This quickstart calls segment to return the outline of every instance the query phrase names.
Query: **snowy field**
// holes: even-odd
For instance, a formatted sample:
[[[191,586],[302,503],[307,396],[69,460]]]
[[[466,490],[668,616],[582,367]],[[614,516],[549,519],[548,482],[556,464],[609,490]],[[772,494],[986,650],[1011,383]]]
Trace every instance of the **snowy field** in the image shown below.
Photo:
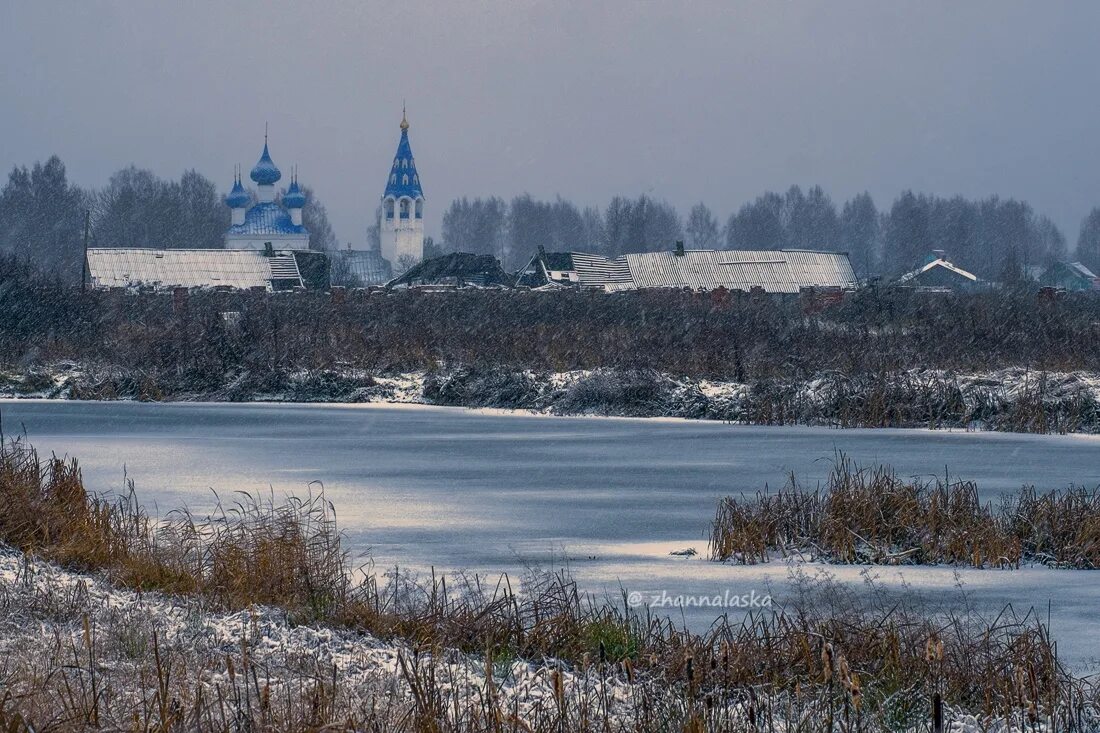
[[[567,565],[583,588],[618,599],[623,588],[641,605],[663,598],[769,596],[779,605],[791,591],[790,576],[801,571],[778,563],[746,568],[707,562],[705,534],[719,496],[781,485],[792,471],[807,486],[824,479],[838,450],[860,463],[891,463],[901,475],[950,474],[977,481],[986,499],[1029,482],[1043,488],[1100,484],[1100,438],[907,430],[839,430],[820,428],[765,428],[687,421],[540,417],[449,408],[262,404],[166,404],[15,401],[0,404],[7,434],[24,431],[38,448],[80,458],[87,487],[101,491],[120,490],[129,475],[147,507],[163,513],[183,505],[200,512],[236,491],[305,494],[311,482],[321,482],[360,561],[416,572],[463,570],[517,576],[528,566]],[[1100,577],[1091,572],[1047,569],[981,570],[944,567],[873,568],[810,566],[806,573],[826,572],[851,587],[875,587],[946,608],[973,607],[992,614],[1007,604],[1049,615],[1064,658],[1084,671],[1099,654],[1095,610],[1100,604]],[[741,614],[744,607],[695,606],[682,610],[660,606],[695,629],[705,628],[719,613]],[[673,556],[669,552],[694,546],[698,556]]]

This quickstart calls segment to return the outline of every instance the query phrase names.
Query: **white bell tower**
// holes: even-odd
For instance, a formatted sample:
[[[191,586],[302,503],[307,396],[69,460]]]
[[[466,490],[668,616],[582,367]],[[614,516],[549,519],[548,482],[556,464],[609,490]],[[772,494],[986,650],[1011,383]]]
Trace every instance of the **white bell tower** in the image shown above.
[[[424,231],[423,226],[423,211],[424,197],[408,137],[409,124],[403,109],[403,117],[400,125],[401,137],[382,198],[382,210],[379,224],[380,234],[381,256],[390,262],[395,274],[423,260]]]

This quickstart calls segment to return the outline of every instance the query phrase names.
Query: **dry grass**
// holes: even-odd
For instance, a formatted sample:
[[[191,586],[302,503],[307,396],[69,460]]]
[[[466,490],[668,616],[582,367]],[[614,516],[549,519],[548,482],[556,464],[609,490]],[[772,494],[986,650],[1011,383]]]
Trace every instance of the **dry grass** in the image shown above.
[[[1032,615],[941,614],[883,598],[850,595],[805,578],[798,598],[784,608],[737,621],[721,620],[706,634],[686,633],[672,622],[587,597],[563,574],[532,573],[519,593],[506,578],[488,586],[477,579],[369,575],[353,583],[331,509],[321,496],[281,504],[245,497],[231,509],[203,519],[179,511],[160,524],[143,514],[133,495],[114,501],[85,495],[75,461],[40,460],[33,448],[14,442],[0,453],[0,541],[70,568],[102,571],[120,587],[160,591],[224,614],[261,604],[287,610],[290,625],[306,622],[352,644],[357,631],[392,640],[402,651],[390,678],[353,682],[354,654],[322,662],[321,649],[302,655],[266,641],[254,620],[231,645],[216,644],[186,622],[175,636],[88,597],[88,591],[41,592],[29,575],[2,588],[0,610],[12,628],[25,629],[24,617],[52,628],[24,653],[0,657],[0,730],[66,730],[95,727],[153,730],[376,730],[380,731],[769,730],[788,722],[798,731],[929,729],[937,698],[946,701],[948,718],[965,710],[995,720],[1055,722],[1060,730],[1086,730],[1097,721],[1094,689],[1064,670],[1044,623]],[[817,523],[817,500],[790,492],[777,503],[785,520],[757,530],[766,549],[775,537],[796,539]],[[972,494],[949,491],[933,494],[940,523],[986,521]],[[901,489],[886,505],[901,523],[913,500]],[[935,552],[972,550],[946,534]],[[506,670],[534,664],[535,674],[521,682]],[[838,547],[851,547],[838,526],[828,530]],[[447,660],[456,652],[467,662],[461,675]],[[870,535],[869,542],[889,546],[890,534]],[[1042,516],[1057,524],[1060,504]],[[842,498],[850,508],[859,494]]]
[[[811,491],[800,488],[794,478],[778,493],[761,492],[751,499],[728,497],[721,500],[711,527],[710,554],[714,560],[733,560],[747,564],[769,561],[772,555],[811,555],[830,562],[884,564],[952,564],[1005,568],[1031,562],[1055,566],[1094,569],[1100,567],[1100,491],[1079,488],[1043,493],[1030,486],[1000,498],[996,504],[982,502],[975,483],[936,478],[930,481],[904,480],[885,466],[862,470],[840,455],[824,488]]]

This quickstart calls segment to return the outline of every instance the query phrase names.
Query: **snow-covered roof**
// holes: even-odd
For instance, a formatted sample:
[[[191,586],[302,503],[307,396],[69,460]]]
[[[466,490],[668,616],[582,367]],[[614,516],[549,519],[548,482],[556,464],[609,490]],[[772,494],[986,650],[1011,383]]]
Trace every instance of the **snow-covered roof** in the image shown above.
[[[911,281],[923,274],[936,268],[943,268],[948,271],[976,283],[978,278],[973,274],[961,268],[942,258],[935,258],[920,268],[902,275],[898,280],[899,284]]]
[[[303,285],[295,256],[288,252],[276,252],[272,257],[258,251],[205,249],[144,249],[92,248],[87,251],[87,264],[92,288],[129,288],[146,287],[155,289],[221,287],[244,289],[256,287],[273,288],[272,280],[299,287]]]
[[[581,286],[609,289],[628,289],[632,282],[629,268],[624,258],[611,259],[589,253],[571,252],[570,257]]]
[[[1097,280],[1097,276],[1086,266],[1080,262],[1071,262],[1066,264],[1070,269],[1076,272],[1080,276],[1090,280]]]
[[[246,212],[243,224],[230,226],[226,233],[230,235],[255,235],[260,236],[269,235],[292,234],[308,235],[308,231],[304,226],[294,225],[289,212],[277,203],[273,202],[261,202],[253,206]]]
[[[401,128],[401,135],[398,147],[389,175],[383,198],[392,197],[396,199],[406,197],[413,199],[423,198],[423,192],[418,175],[408,136],[408,121],[403,117]]]
[[[766,293],[796,294],[804,287],[831,287],[849,289],[857,287],[858,282],[846,253],[799,250],[687,250],[680,254],[673,251],[627,254],[617,259],[625,263],[628,277],[609,284],[609,291],[649,288],[679,288],[708,291],[722,288],[749,292],[754,288],[762,288]]]

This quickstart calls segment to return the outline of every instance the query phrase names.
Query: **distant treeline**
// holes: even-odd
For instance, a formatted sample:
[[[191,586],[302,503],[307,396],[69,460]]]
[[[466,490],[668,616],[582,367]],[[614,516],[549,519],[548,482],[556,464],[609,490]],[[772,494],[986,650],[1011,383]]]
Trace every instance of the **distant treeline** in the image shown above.
[[[520,268],[541,245],[551,251],[589,251],[614,257],[627,252],[666,250],[678,239],[695,248],[759,249],[806,248],[849,252],[859,276],[895,275],[919,265],[933,248],[945,250],[954,261],[982,277],[1009,283],[1024,278],[1034,269],[1073,256],[1100,273],[1100,206],[1084,220],[1072,255],[1065,236],[1050,219],[1033,211],[1026,202],[993,197],[977,201],[904,192],[885,210],[880,210],[868,193],[860,194],[838,206],[819,185],[806,189],[794,185],[784,193],[768,192],[730,212],[724,223],[702,202],[692,208],[685,219],[671,204],[648,197],[614,197],[604,209],[579,206],[563,198],[543,202],[525,194],[508,201],[495,197],[456,200],[443,212],[440,241],[426,241],[425,256],[457,251],[494,254],[511,270]],[[85,190],[68,183],[64,164],[55,156],[30,168],[15,166],[0,193],[0,254],[16,254],[72,283],[80,274],[85,210],[91,210],[91,246],[168,248],[221,247],[230,216],[216,184],[195,171],[186,171],[178,181],[161,180],[149,171],[128,167],[115,173],[101,190]],[[303,221],[311,233],[310,247],[321,250],[334,249],[338,241],[322,205],[307,187]],[[367,241],[378,243],[377,221],[366,232]]]
[[[401,371],[472,365],[551,371],[602,368],[654,370],[673,375],[749,381],[775,378],[805,379],[829,370],[849,375],[878,374],[925,368],[983,371],[1015,366],[1054,371],[1100,370],[1100,300],[1084,293],[1049,302],[1037,300],[1034,290],[1000,290],[969,294],[930,296],[869,287],[822,314],[806,315],[797,299],[660,291],[618,293],[502,291],[400,292],[193,293],[184,302],[168,296],[86,292],[43,278],[15,257],[0,259],[0,363],[19,368],[63,360],[119,366],[204,383],[222,383],[228,375],[298,369],[354,368]]]
[[[767,192],[731,213],[722,225],[706,204],[695,204],[684,221],[672,205],[643,196],[636,199],[615,197],[603,211],[593,207],[581,208],[562,198],[546,203],[524,194],[507,202],[499,198],[455,200],[442,217],[442,239],[435,251],[470,251],[503,257],[512,268],[521,267],[540,245],[551,251],[587,250],[613,257],[629,252],[666,250],[678,239],[695,248],[756,249],[799,248],[849,252],[855,270],[861,277],[898,274],[920,265],[933,249],[945,250],[954,261],[986,279],[1010,282],[1024,279],[1030,271],[1069,257],[1066,238],[1049,218],[1037,214],[1024,202],[994,197],[976,202],[959,197],[948,199],[905,192],[885,211],[880,211],[869,194],[860,194],[838,207],[818,185],[805,190],[793,185],[785,194]],[[1097,208],[1084,223],[1078,243],[1078,256],[1092,267],[1100,267],[1100,212]]]

